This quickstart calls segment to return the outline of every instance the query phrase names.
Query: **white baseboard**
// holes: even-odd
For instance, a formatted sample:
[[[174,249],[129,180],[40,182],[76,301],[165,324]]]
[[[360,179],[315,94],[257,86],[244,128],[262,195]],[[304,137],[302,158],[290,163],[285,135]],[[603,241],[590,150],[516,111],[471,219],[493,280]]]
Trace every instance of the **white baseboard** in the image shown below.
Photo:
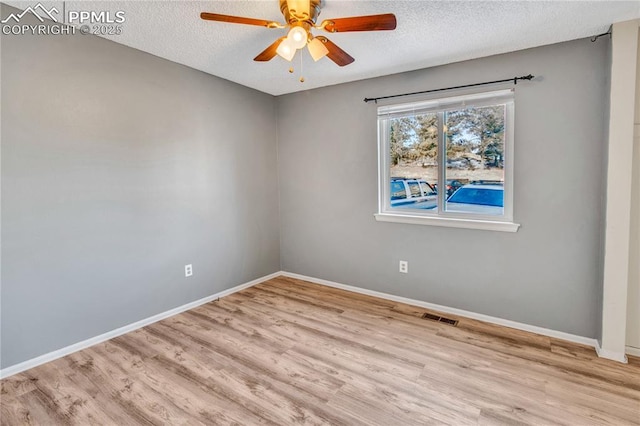
[[[631,355],[636,357],[640,357],[640,348],[630,346],[626,346],[626,354]]]
[[[316,278],[283,271],[281,275],[285,276],[345,290],[376,297],[393,301],[421,307],[432,310],[456,315],[529,332],[589,346],[597,348],[597,340],[592,338],[585,337],[522,323],[459,309],[389,294],[361,288]]]
[[[628,363],[628,359],[624,353],[603,349],[597,341],[595,348],[597,353],[599,357],[615,361],[622,363]]]
[[[0,380],[10,376],[35,367],[89,347],[143,327],[164,319],[205,304],[222,297],[226,296],[276,277],[283,274],[280,272],[276,272],[251,281],[189,303],[122,327],[57,350],[48,353],[37,357],[5,368],[0,371]]]

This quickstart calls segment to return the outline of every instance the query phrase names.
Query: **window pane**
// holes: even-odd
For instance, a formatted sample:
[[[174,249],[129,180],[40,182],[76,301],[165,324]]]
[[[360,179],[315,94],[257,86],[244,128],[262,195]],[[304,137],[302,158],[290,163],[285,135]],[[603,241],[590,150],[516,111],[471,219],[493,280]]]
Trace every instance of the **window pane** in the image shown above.
[[[406,198],[407,196],[404,184],[402,181],[392,181],[391,184],[391,200],[407,199]]]
[[[446,132],[446,166],[445,171],[446,179],[447,199],[445,209],[449,212],[478,214],[483,215],[503,215],[504,181],[505,112],[505,105],[495,105],[495,106],[468,108],[444,112],[444,120]]]
[[[422,195],[419,185],[419,183],[414,181],[415,182],[408,182],[409,187],[411,196],[412,198],[417,197],[421,197]]]
[[[432,210],[436,207],[437,197],[432,190],[421,189],[421,181],[424,188],[428,188],[427,183],[433,184],[437,183],[438,168],[437,159],[438,145],[438,121],[436,112],[416,115],[399,117],[389,119],[390,127],[389,153],[390,163],[391,191],[391,208]],[[405,194],[401,199],[396,197],[399,192]]]
[[[424,195],[436,195],[437,193],[435,187],[431,185],[424,181],[421,181],[420,184],[421,187]]]

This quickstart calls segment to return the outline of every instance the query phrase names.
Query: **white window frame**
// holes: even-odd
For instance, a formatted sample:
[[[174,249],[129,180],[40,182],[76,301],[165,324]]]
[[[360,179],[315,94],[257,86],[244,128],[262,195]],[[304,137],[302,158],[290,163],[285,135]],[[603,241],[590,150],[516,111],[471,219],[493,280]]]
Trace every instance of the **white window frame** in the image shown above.
[[[378,200],[378,212],[374,215],[377,221],[488,230],[511,232],[516,232],[520,225],[513,222],[513,193],[515,98],[513,89],[504,89],[435,99],[431,99],[408,103],[388,105],[378,107],[378,159],[379,167]],[[438,113],[440,130],[443,125],[442,120],[443,112],[471,106],[476,107],[489,106],[492,105],[505,105],[504,188],[503,216],[491,216],[466,213],[443,212],[446,191],[438,190],[438,208],[428,211],[416,209],[392,209],[390,203],[390,119],[394,116],[401,116],[410,113],[420,114],[429,113]],[[438,188],[445,188],[446,177],[445,138],[443,133],[438,143]]]

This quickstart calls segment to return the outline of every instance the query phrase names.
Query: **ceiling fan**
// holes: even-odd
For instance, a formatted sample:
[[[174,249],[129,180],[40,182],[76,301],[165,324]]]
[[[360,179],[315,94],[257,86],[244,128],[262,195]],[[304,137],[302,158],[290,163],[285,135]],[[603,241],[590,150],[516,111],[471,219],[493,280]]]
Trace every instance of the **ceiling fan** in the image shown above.
[[[325,56],[340,66],[344,66],[353,62],[354,58],[324,36],[314,36],[310,30],[315,29],[323,30],[330,33],[364,31],[394,30],[396,26],[396,17],[392,14],[384,14],[341,18],[325,20],[316,26],[317,19],[324,4],[324,0],[279,0],[280,8],[285,20],[284,24],[273,21],[203,12],[200,16],[205,20],[260,26],[271,28],[289,28],[288,35],[279,38],[254,58],[254,61],[268,61],[278,55],[288,61],[292,60],[297,50],[307,47],[313,59],[317,61]]]

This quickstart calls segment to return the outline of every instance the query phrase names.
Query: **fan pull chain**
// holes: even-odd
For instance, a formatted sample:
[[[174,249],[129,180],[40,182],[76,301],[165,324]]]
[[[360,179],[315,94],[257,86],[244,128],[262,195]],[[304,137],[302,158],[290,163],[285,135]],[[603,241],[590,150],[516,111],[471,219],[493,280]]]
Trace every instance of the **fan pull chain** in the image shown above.
[[[304,83],[305,80],[302,74],[303,74],[303,62],[302,53],[300,53],[300,77],[299,79],[300,83]]]
[[[294,69],[293,64],[288,70],[289,73],[293,74],[295,70]],[[294,52],[294,56],[295,58],[295,54]]]

